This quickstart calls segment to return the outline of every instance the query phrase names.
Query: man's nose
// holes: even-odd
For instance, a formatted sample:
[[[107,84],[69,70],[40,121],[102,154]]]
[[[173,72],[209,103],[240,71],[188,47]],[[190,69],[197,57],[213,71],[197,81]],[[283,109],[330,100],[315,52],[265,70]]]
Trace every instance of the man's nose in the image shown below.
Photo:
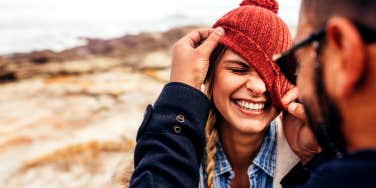
[[[246,85],[247,89],[249,90],[252,96],[256,96],[255,97],[264,95],[264,94],[266,91],[266,86],[263,80],[258,76],[253,76],[249,78],[248,79]]]

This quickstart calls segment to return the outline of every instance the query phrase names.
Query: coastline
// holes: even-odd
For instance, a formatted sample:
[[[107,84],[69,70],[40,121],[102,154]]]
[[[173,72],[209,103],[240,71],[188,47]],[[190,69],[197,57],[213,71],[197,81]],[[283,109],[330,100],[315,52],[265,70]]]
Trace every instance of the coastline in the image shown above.
[[[31,78],[35,76],[48,75],[52,76],[61,73],[70,74],[68,73],[77,74],[81,70],[67,70],[61,66],[70,62],[89,62],[98,59],[108,59],[116,62],[122,66],[128,66],[136,69],[161,66],[162,69],[170,64],[161,59],[154,60],[155,63],[147,62],[150,54],[157,56],[164,56],[169,59],[170,49],[174,42],[193,29],[201,26],[185,26],[170,29],[164,32],[145,32],[134,35],[126,35],[122,37],[107,40],[92,38],[85,38],[88,44],[67,49],[57,52],[50,50],[33,51],[29,53],[16,53],[0,55],[0,82],[10,82],[15,80]],[[94,66],[85,71],[95,71],[97,67]],[[78,69],[79,65],[74,68]],[[47,66],[49,69],[45,69]]]

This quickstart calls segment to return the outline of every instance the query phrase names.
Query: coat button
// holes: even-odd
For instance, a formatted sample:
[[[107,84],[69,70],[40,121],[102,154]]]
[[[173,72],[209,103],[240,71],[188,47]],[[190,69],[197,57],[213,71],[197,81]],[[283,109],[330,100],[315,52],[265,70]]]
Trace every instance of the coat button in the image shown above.
[[[181,126],[177,125],[175,125],[174,127],[173,125],[173,130],[176,134],[180,134],[181,132],[181,128],[182,130]]]
[[[176,118],[177,121],[181,123],[184,123],[184,119],[185,119],[183,115],[177,115]]]

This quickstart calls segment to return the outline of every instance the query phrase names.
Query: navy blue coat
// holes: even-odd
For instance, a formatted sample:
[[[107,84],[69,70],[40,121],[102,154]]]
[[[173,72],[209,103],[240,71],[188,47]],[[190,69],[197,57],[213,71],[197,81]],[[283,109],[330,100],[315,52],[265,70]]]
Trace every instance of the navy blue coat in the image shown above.
[[[204,127],[206,123],[210,106],[210,102],[206,96],[201,92],[187,85],[180,83],[169,83],[164,88],[153,107],[149,105],[146,110],[144,119],[139,129],[137,136],[137,143],[135,151],[134,160],[135,169],[131,179],[130,188],[141,187],[146,188],[161,187],[165,188],[172,187],[194,188],[198,187],[199,177],[199,166],[201,162],[205,146]],[[376,151],[373,150],[354,153],[346,156],[342,159],[331,160],[318,156],[305,166],[299,164],[292,169],[283,179],[281,184],[285,187],[376,187]]]
[[[363,151],[359,151],[346,155],[341,159],[336,159],[328,161],[320,165],[314,169],[307,182],[299,187],[309,188],[324,187],[330,188],[334,187],[347,188],[376,188],[376,150],[365,150]]]
[[[179,83],[168,83],[165,87],[153,107],[149,105],[145,113],[143,122],[139,129],[137,136],[137,144],[135,149],[134,160],[135,169],[131,179],[130,187],[137,187],[154,188],[158,187],[165,188],[171,187],[192,188],[198,187],[199,173],[199,167],[205,147],[205,141],[204,128],[207,120],[210,104],[208,98],[201,92],[187,85]]]

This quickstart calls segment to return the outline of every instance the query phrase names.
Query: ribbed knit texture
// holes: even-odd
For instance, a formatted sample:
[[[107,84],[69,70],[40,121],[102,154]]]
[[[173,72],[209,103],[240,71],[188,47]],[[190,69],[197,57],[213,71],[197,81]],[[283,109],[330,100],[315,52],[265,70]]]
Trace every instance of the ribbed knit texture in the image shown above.
[[[279,67],[272,60],[272,56],[288,49],[292,46],[292,41],[288,26],[277,16],[278,8],[278,3],[273,0],[244,0],[239,8],[234,9],[225,15],[216,22],[213,27],[221,27],[225,29],[225,35],[220,40],[220,42],[237,54],[250,64],[264,81],[273,104],[280,109],[284,109],[281,100],[281,98],[286,91],[292,86],[281,72]]]

